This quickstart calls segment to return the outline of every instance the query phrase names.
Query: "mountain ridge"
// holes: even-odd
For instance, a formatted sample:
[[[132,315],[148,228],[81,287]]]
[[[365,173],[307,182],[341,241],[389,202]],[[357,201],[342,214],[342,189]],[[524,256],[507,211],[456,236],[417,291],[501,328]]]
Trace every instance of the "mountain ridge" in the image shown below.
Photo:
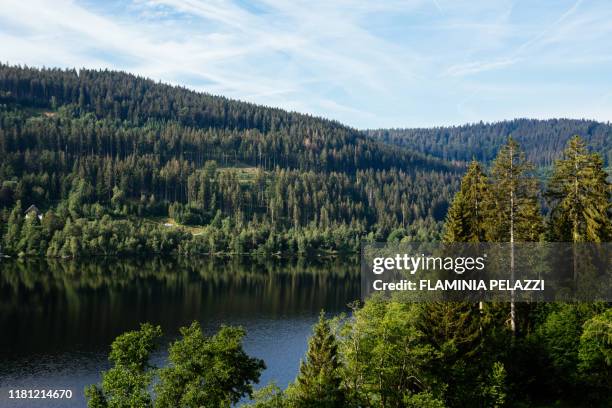
[[[516,139],[524,150],[528,159],[540,166],[550,166],[560,155],[570,137],[576,135],[580,135],[592,149],[601,154],[608,166],[612,161],[612,123],[583,119],[568,119],[562,118],[540,119],[517,118],[496,122],[481,122],[455,126],[444,126],[428,128],[396,128],[363,130],[371,137],[389,144],[405,147],[445,160],[465,162],[474,159],[487,163],[494,158],[499,147],[511,136]]]

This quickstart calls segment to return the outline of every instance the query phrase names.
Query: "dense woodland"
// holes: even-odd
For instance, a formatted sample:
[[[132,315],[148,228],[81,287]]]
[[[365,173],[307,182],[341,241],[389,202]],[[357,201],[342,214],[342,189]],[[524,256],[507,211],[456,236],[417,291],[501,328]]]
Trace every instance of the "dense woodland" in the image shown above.
[[[245,333],[240,329],[223,327],[214,336],[204,336],[197,321],[181,330],[180,337],[170,344],[168,363],[164,368],[149,367],[149,355],[157,346],[155,339],[161,336],[161,328],[146,324],[117,338],[111,348],[111,369],[102,373],[102,383],[87,388],[88,406],[92,408],[140,406],[145,407],[229,407],[245,396],[254,396],[251,408],[336,408],[555,407],[608,407],[612,405],[612,310],[609,303],[513,303],[403,302],[400,295],[393,298],[371,297],[363,304],[355,302],[350,315],[327,320],[322,312],[309,341],[307,352],[294,382],[285,390],[270,384],[253,393],[253,385],[259,381],[265,362],[245,355],[241,344]],[[543,218],[539,205],[540,190],[534,170],[515,140],[511,139],[501,147],[489,170],[474,160],[463,178],[446,219],[443,238],[445,242],[518,242],[551,241],[609,243],[612,238],[612,190],[600,156],[589,152],[582,139],[575,137],[570,140],[554,168],[543,193],[549,203],[550,214]]]
[[[436,157],[451,161],[468,162],[475,159],[488,165],[495,157],[498,150],[505,142],[509,135],[514,137],[524,150],[528,160],[537,166],[551,166],[560,155],[568,140],[575,135],[580,135],[593,151],[599,152],[608,167],[612,162],[612,124],[586,120],[560,119],[541,120],[531,119],[516,119],[494,123],[477,123],[460,126],[431,128],[383,129],[371,130],[367,132],[373,138],[391,144],[401,146]]]
[[[499,242],[520,241],[610,242],[612,235],[610,204],[611,187],[604,169],[610,162],[610,126],[586,121],[518,121],[446,129],[361,132],[331,121],[230,100],[110,71],[38,69],[0,65],[0,216],[3,254],[60,257],[152,253],[200,254],[205,253],[307,254],[319,251],[357,251],[361,240],[394,241]],[[329,322],[322,314],[295,382],[284,391],[270,384],[255,395],[254,407],[401,407],[610,406],[612,369],[611,314],[608,304],[501,304],[413,303],[374,298],[354,306],[352,314]],[[243,329],[225,327],[213,336],[205,336],[197,323],[182,329],[179,338],[170,345],[166,367],[150,367],[149,355],[158,345],[162,329],[146,324],[117,338],[110,349],[111,368],[102,374],[102,382],[87,389],[89,407],[228,407],[251,394],[265,364],[242,350]],[[530,161],[551,169],[543,185]]]
[[[120,72],[85,70],[38,69],[0,65],[0,215],[3,253],[68,257],[150,252],[307,254],[318,251],[358,251],[360,240],[383,240],[407,237],[416,240],[438,240],[450,200],[459,187],[459,178],[471,156],[489,161],[510,133],[526,147],[527,157],[545,165],[558,156],[570,134],[582,134],[591,148],[607,157],[611,153],[609,125],[585,121],[515,121],[496,124],[409,131],[373,131],[366,134],[329,120],[240,102],[170,86]],[[34,204],[42,213],[42,220],[28,219],[24,211]],[[187,230],[180,225],[199,226]]]
[[[124,73],[81,70],[34,69],[0,65],[0,217],[3,222],[4,252],[11,254],[32,254],[57,256],[102,255],[149,251],[199,253],[221,252],[244,253],[258,249],[265,252],[306,253],[312,250],[356,251],[362,237],[381,240],[398,228],[418,239],[436,239],[462,169],[435,158],[371,140],[362,133],[331,121],[235,101],[160,84]],[[203,228],[195,237],[179,228],[162,226],[169,217],[169,224],[197,225]],[[41,226],[34,218],[27,222],[24,212],[32,204],[43,213]]]

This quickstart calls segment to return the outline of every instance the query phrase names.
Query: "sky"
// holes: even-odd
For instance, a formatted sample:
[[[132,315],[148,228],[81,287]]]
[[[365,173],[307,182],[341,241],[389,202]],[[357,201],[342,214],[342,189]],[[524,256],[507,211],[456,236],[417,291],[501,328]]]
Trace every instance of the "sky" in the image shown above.
[[[334,119],[357,128],[446,126],[482,121],[489,122],[520,117],[539,118],[567,117],[612,121],[612,1],[548,1],[376,0],[134,0],[128,1],[0,0],[0,61],[14,65],[116,69],[205,92]]]

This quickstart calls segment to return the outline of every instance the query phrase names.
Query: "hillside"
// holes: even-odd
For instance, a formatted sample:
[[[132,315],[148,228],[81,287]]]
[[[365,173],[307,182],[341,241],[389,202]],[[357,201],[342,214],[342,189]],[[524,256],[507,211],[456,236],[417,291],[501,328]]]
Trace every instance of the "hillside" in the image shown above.
[[[571,136],[580,135],[593,150],[601,154],[608,166],[612,163],[612,124],[585,120],[561,119],[540,120],[530,119],[516,119],[494,123],[480,123],[449,127],[402,129],[383,129],[369,130],[365,132],[376,140],[403,147],[439,158],[452,161],[469,161],[474,158],[480,161],[489,162],[495,157],[497,151],[510,135],[516,139],[525,151],[527,158],[537,166],[550,166],[560,154]]]
[[[184,234],[194,230],[172,228],[178,224],[198,226],[196,243],[185,252],[249,252],[258,248],[276,252],[306,252],[311,249],[357,250],[360,239],[371,233],[371,239],[385,239],[395,228],[402,227],[419,239],[435,238],[457,185],[461,168],[424,154],[372,140],[362,133],[333,121],[240,102],[159,83],[121,72],[84,70],[35,69],[0,65],[0,208],[4,224],[4,246],[9,251],[26,253],[41,246],[47,255],[112,253],[117,252],[137,252],[148,249],[178,248]],[[38,246],[24,238],[23,210],[33,204],[57,222],[43,229]],[[134,239],[111,244],[113,234]],[[152,223],[160,237],[150,242]],[[11,231],[11,224],[18,224],[19,235]],[[168,241],[166,246],[158,244],[161,238]],[[178,235],[167,238],[170,229]]]

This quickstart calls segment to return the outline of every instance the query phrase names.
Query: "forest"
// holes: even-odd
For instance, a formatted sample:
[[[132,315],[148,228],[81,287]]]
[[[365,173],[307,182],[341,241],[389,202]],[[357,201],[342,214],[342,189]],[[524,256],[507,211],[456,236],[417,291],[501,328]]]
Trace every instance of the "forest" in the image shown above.
[[[550,167],[560,155],[569,139],[575,135],[580,135],[593,151],[599,152],[608,167],[612,162],[612,124],[598,122],[590,120],[560,119],[539,120],[533,119],[516,119],[494,123],[477,123],[460,126],[428,128],[400,129],[377,129],[367,131],[368,135],[377,140],[406,148],[449,161],[468,162],[474,159],[489,164],[494,158],[500,146],[504,144],[508,136],[512,135],[524,150],[527,158],[535,165],[541,167]]]
[[[333,121],[232,100],[159,83],[126,73],[101,70],[62,70],[0,65],[0,232],[4,254],[61,257],[154,253],[208,254],[212,253],[306,255],[316,253],[358,252],[360,241],[384,241],[388,239],[441,240],[443,220],[469,160],[480,157],[486,165],[510,133],[525,147],[527,158],[544,167],[557,157],[569,135],[580,134],[594,151],[600,152],[606,161],[611,153],[609,127],[605,124],[570,120],[501,122],[497,124],[412,131],[391,130],[362,132]],[[34,205],[39,217],[30,217],[24,212]]]
[[[3,227],[3,252],[12,255],[39,255],[68,257],[152,252],[213,253],[249,253],[257,250],[264,253],[305,254],[315,251],[358,251],[360,239],[383,240],[397,228],[418,239],[427,240],[439,238],[441,225],[463,169],[439,159],[371,140],[363,133],[331,121],[230,100],[165,85],[123,73],[81,70],[33,69],[1,65],[0,70],[0,215]],[[42,217],[28,217],[24,212],[33,204]],[[197,230],[177,226],[199,226]]]
[[[612,403],[612,310],[609,303],[531,303],[405,302],[399,297],[386,298],[374,296],[365,301],[352,303],[350,315],[327,319],[323,311],[314,329],[295,380],[284,390],[271,383],[254,391],[266,362],[247,355],[241,346],[245,331],[237,327],[221,327],[215,335],[205,336],[197,322],[181,329],[180,336],[168,346],[168,365],[161,368],[148,366],[148,356],[158,345],[156,341],[161,335],[161,327],[148,324],[119,336],[113,344],[109,358],[113,367],[102,373],[102,383],[89,386],[86,391],[90,408],[139,406],[146,407],[229,407],[250,396],[252,408],[351,407],[400,407],[423,408],[467,407],[609,407]],[[583,140],[577,136],[569,141],[561,157],[554,164],[552,174],[543,191],[539,189],[534,170],[516,141],[511,138],[502,146],[488,171],[477,160],[471,163],[446,217],[442,239],[446,242],[575,242],[609,243],[612,236],[612,189],[600,154],[589,152]],[[542,194],[549,203],[550,211],[545,218],[541,212],[538,199]]]
[[[360,131],[330,120],[250,104],[167,85],[125,73],[100,70],[62,70],[0,65],[0,216],[1,254],[13,257],[73,258],[118,255],[190,255],[202,254],[297,255],[356,253],[362,241],[520,242],[542,241],[608,243],[612,239],[610,165],[610,125],[580,120],[524,120],[438,129]],[[229,407],[252,396],[252,407],[521,407],[580,406],[609,407],[612,403],[612,316],[608,303],[411,303],[376,297],[352,304],[351,314],[329,319],[322,312],[295,381],[284,390],[271,383],[255,391],[266,362],[246,354],[241,345],[246,331],[237,327],[221,327],[215,335],[205,335],[197,322],[185,327],[168,348],[168,365],[152,367],[148,357],[161,346],[162,328],[147,323],[118,337],[110,347],[110,368],[101,374],[101,382],[86,388],[89,407]],[[83,278],[83,285],[100,284],[98,274]]]

